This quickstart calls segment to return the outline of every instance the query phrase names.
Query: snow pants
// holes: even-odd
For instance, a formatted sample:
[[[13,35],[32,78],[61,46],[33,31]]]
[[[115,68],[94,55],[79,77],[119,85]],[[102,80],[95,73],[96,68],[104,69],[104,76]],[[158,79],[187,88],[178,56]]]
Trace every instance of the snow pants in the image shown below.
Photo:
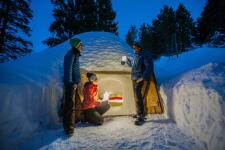
[[[88,109],[87,109],[83,111],[84,115],[84,120],[92,124],[97,125],[102,125],[104,121],[104,120],[102,116],[105,112],[109,110],[110,106],[108,103],[108,101],[103,101],[103,102],[99,104],[96,108]]]
[[[75,117],[75,99],[76,95],[77,91],[76,93],[77,87],[75,90],[72,85],[65,85],[65,100],[63,116],[63,123],[64,131],[67,132],[72,132],[74,131]]]
[[[141,92],[144,84],[144,81],[142,81],[138,83],[136,83],[136,80],[133,80],[133,86],[134,96],[136,107],[137,115],[140,116],[144,115],[144,102],[143,97]]]

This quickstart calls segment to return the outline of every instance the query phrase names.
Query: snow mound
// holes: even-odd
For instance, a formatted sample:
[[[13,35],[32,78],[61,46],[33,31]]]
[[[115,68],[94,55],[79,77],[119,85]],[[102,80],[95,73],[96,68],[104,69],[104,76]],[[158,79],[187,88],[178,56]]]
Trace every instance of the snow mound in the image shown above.
[[[208,149],[225,149],[225,98],[225,63],[210,63],[197,69],[190,71],[179,76],[165,84],[161,86],[160,91],[165,102],[167,107],[166,109],[169,117],[171,117],[184,132],[206,143]]]
[[[0,64],[0,72],[1,76],[0,81],[0,96],[1,100],[0,111],[0,145],[4,144],[6,145],[15,144],[22,140],[40,127],[46,126],[58,122],[57,109],[60,99],[61,101],[63,90],[62,91],[63,83],[62,81],[63,77],[63,60],[66,53],[70,48],[69,40],[55,47],[47,49],[38,53],[34,53],[18,60],[11,62]],[[80,62],[83,69],[94,70],[127,71],[129,70],[128,66],[120,64],[122,55],[130,56],[132,51],[130,47],[123,41],[113,34],[104,32],[89,32],[76,35],[75,37],[80,38],[84,44],[84,48],[81,54],[81,58]],[[13,134],[14,138],[10,138]]]
[[[181,54],[177,57],[177,56],[166,57],[162,57],[158,60],[155,63],[155,72],[158,83],[164,83],[168,81],[176,76],[186,72],[190,70],[198,68],[202,66],[211,62],[215,62],[225,63],[225,48],[211,48],[204,46],[205,47],[198,48],[191,51],[188,51]]]

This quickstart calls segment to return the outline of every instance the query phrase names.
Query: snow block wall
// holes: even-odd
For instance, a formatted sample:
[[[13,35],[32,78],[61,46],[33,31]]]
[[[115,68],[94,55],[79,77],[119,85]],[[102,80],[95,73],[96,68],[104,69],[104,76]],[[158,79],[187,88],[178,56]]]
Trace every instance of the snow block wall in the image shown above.
[[[62,97],[62,60],[52,50],[48,50],[44,53],[42,52],[40,53],[32,54],[29,56],[20,59],[13,62],[2,64],[0,66],[0,72],[1,76],[0,83],[0,96],[1,100],[0,111],[0,143],[1,147],[18,144],[31,134],[42,126],[47,126],[54,123],[58,121],[57,114],[57,107],[58,103]]]
[[[164,100],[168,117],[172,118],[180,128],[188,134],[206,143],[206,149],[212,149],[225,150],[225,85],[225,63],[210,63],[197,69],[192,70],[181,75],[172,80],[167,83],[162,85],[160,91]]]

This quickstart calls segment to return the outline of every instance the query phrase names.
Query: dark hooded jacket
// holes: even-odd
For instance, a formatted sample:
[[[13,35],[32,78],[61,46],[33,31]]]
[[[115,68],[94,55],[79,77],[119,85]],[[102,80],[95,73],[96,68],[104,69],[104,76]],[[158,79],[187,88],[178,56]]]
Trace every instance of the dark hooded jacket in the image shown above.
[[[75,50],[74,48],[69,51],[68,51],[64,57],[64,82],[66,85],[73,84],[78,84],[80,81],[80,65],[79,60],[80,54],[78,50]]]
[[[133,80],[137,80],[137,79],[142,77],[143,79],[148,81],[150,77],[150,75],[154,68],[153,61],[151,55],[152,54],[148,51],[146,50],[142,50],[139,52],[135,52],[133,62],[131,64],[132,68],[131,75],[131,79]]]

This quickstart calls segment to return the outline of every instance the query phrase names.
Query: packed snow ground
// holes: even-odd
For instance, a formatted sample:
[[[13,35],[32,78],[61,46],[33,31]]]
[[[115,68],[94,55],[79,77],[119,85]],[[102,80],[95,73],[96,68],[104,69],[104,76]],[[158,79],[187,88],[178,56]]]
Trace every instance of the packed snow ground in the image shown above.
[[[135,126],[133,117],[123,117],[105,118],[105,123],[101,127],[92,126],[89,124],[82,124],[80,123],[76,125],[75,133],[72,137],[68,138],[65,136],[62,128],[60,125],[50,129],[42,131],[38,134],[33,136],[30,140],[26,141],[20,149],[30,149],[28,150],[40,149],[44,150],[50,149],[59,150],[63,149],[72,150],[89,150],[98,149],[113,150],[122,149],[141,150],[158,149],[162,150],[169,149],[173,150],[186,149],[204,149],[204,144],[182,133],[173,122],[160,115],[156,115],[152,116],[148,116],[147,122],[142,126]]]
[[[133,118],[127,117],[112,118],[112,120],[107,120],[103,126],[97,127],[78,124],[75,135],[69,139],[65,138],[61,125],[53,125],[58,123],[57,112],[57,108],[62,95],[62,91],[63,57],[69,48],[69,42],[67,41],[57,46],[28,56],[10,63],[0,64],[0,96],[1,100],[0,111],[0,149],[16,149],[19,145],[21,149],[57,149],[65,147],[69,149],[90,149],[90,145],[98,149],[102,148],[121,149],[131,148],[132,149],[207,149],[225,149],[224,135],[225,125],[225,112],[224,101],[225,77],[224,73],[225,53],[225,48],[211,48],[203,47],[181,54],[178,58],[174,57],[169,58],[163,57],[159,60],[155,62],[155,71],[157,79],[160,85],[160,92],[163,97],[166,110],[165,116],[151,116],[145,126],[137,127],[133,125]],[[130,55],[132,49],[124,42],[112,34],[99,32],[93,32],[77,35],[76,37],[81,38],[86,45],[81,61],[81,65],[89,69],[98,70],[114,70],[125,71],[130,69],[126,66],[120,66],[120,60],[123,55]],[[106,51],[109,53],[102,53],[102,58],[94,54]],[[100,65],[98,59],[102,60]],[[87,60],[91,57],[91,61]]]

